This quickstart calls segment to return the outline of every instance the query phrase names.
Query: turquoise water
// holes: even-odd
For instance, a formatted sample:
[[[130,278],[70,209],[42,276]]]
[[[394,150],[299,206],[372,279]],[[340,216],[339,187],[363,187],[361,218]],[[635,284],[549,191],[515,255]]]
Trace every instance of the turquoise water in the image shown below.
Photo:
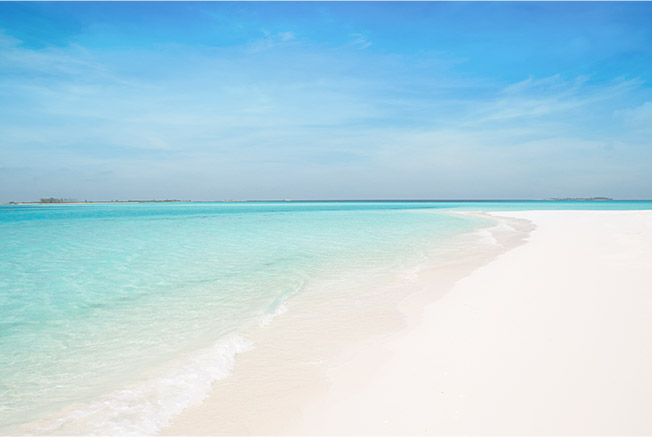
[[[252,202],[248,203],[183,203],[42,205],[0,206],[0,427],[0,432],[10,432],[27,423],[38,423],[37,431],[52,432],[71,420],[84,424],[80,433],[154,433],[184,407],[205,397],[213,381],[229,376],[235,355],[256,346],[247,341],[247,332],[273,327],[273,318],[290,309],[293,297],[321,290],[317,299],[326,303],[337,296],[316,286],[331,277],[388,279],[427,260],[451,238],[492,224],[486,219],[450,214],[454,210],[603,209],[652,209],[650,202]]]

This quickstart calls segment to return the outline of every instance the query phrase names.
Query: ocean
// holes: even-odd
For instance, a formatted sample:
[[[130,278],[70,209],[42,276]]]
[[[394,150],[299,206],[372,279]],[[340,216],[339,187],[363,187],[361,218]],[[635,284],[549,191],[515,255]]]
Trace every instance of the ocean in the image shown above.
[[[488,244],[482,231],[496,225],[495,220],[455,212],[546,209],[652,209],[652,202],[254,202],[212,203],[131,203],[0,206],[0,433],[69,434],[155,434],[186,407],[201,402],[210,391],[214,382],[231,376],[236,356],[258,346],[250,338],[258,330],[273,330],[275,319],[290,313],[302,299],[324,314],[350,304],[374,305],[388,285],[412,280],[422,265],[445,261],[471,245]]]

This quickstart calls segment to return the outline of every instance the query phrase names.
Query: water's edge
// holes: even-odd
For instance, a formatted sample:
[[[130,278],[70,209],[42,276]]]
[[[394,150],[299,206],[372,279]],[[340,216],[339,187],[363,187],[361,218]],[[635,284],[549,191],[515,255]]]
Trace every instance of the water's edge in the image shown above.
[[[377,311],[376,301],[399,293],[387,286],[399,272],[411,279],[413,266],[432,255],[430,248],[446,251],[450,236],[486,225],[483,221],[437,218],[432,210],[385,212],[383,207],[332,211],[296,206],[296,214],[265,207],[225,209],[200,205],[185,206],[85,207],[17,208],[0,215],[0,228],[7,231],[0,262],[0,292],[4,317],[2,373],[3,391],[1,434],[152,434],[168,424],[171,417],[205,397],[214,381],[230,376],[237,355],[253,347],[263,349],[286,324],[310,330],[314,320],[330,320],[332,326],[324,326],[333,338],[348,338],[358,313],[390,319]],[[289,344],[306,342],[288,331]]]
[[[477,212],[450,212],[454,214],[474,215],[494,221],[494,226],[474,231],[460,238],[476,240],[475,250],[461,250],[445,262],[422,265],[412,280],[397,281],[392,287],[396,293],[379,307],[362,314],[351,314],[314,319],[308,314],[304,320],[297,320],[302,308],[293,308],[294,317],[283,317],[274,322],[274,330],[268,330],[251,340],[256,344],[256,349],[237,357],[233,374],[227,379],[215,383],[212,390],[202,403],[186,409],[161,430],[161,435],[239,435],[252,434],[275,435],[291,434],[302,419],[301,411],[305,406],[317,401],[328,392],[330,370],[350,360],[364,350],[404,335],[419,324],[425,305],[438,299],[451,289],[456,282],[510,250],[525,243],[529,234],[535,227],[532,222]],[[373,366],[381,366],[384,361],[381,357]],[[341,329],[332,329],[335,324]]]

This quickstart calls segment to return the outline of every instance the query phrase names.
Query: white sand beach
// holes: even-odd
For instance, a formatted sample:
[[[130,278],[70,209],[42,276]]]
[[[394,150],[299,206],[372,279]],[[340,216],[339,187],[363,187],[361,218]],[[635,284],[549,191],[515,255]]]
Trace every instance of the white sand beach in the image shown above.
[[[382,354],[390,358],[375,367],[372,360],[380,351],[370,349],[329,374],[332,381],[328,394],[308,407],[295,433],[309,434],[652,434],[652,223],[652,211],[539,211],[495,214],[529,219],[537,225],[527,244],[517,247],[458,282],[450,292],[426,307],[420,326],[383,344]]]
[[[186,411],[164,434],[412,435],[430,434],[652,434],[652,211],[530,211],[497,213],[491,215],[530,220],[536,225],[526,243],[507,251],[456,282],[451,289],[422,306],[413,296],[401,305],[410,320],[401,332],[359,344],[354,355],[327,370],[323,378],[301,385],[304,376],[297,365],[296,386],[281,390],[257,393],[271,398],[234,399],[235,408],[246,409],[251,424],[219,428],[219,424],[229,423],[227,403],[208,400],[202,406]],[[237,363],[230,385],[244,377]],[[433,282],[432,287],[441,287],[441,282]]]

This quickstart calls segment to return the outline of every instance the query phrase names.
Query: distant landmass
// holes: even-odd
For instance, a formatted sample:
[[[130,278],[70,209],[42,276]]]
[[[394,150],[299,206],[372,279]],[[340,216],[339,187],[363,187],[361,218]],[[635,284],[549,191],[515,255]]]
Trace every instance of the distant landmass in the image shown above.
[[[166,199],[167,200],[110,200],[88,201],[90,200],[79,201],[75,199],[63,198],[55,198],[51,197],[49,198],[42,198],[38,201],[26,202],[16,202],[12,201],[7,204],[70,204],[93,203],[159,203],[182,202],[193,202],[190,200]]]
[[[613,198],[605,197],[592,197],[590,198],[550,198],[544,199],[542,200],[549,201],[609,201],[614,200]]]
[[[51,197],[49,198],[41,198],[39,202],[40,203],[76,203],[77,201],[76,199],[64,198],[55,198]]]
[[[142,200],[85,200],[81,201],[69,198],[58,198],[50,197],[48,198],[42,198],[38,201],[12,201],[5,203],[10,205],[31,204],[82,204],[105,203],[180,203],[203,202],[282,202],[290,202],[294,201],[301,202],[488,202],[515,201],[513,200],[473,200],[469,199],[447,200],[440,200],[434,199],[430,200],[416,199],[408,199],[400,200],[388,199],[382,200],[378,199],[368,200],[302,200],[280,199],[272,200],[268,199],[264,200],[237,200],[233,199],[217,200],[204,200],[200,201],[173,199],[157,200],[158,199]],[[582,197],[572,198],[568,197],[566,198],[551,198],[539,199],[542,201],[613,201],[613,198],[605,197],[594,197],[586,198]]]

